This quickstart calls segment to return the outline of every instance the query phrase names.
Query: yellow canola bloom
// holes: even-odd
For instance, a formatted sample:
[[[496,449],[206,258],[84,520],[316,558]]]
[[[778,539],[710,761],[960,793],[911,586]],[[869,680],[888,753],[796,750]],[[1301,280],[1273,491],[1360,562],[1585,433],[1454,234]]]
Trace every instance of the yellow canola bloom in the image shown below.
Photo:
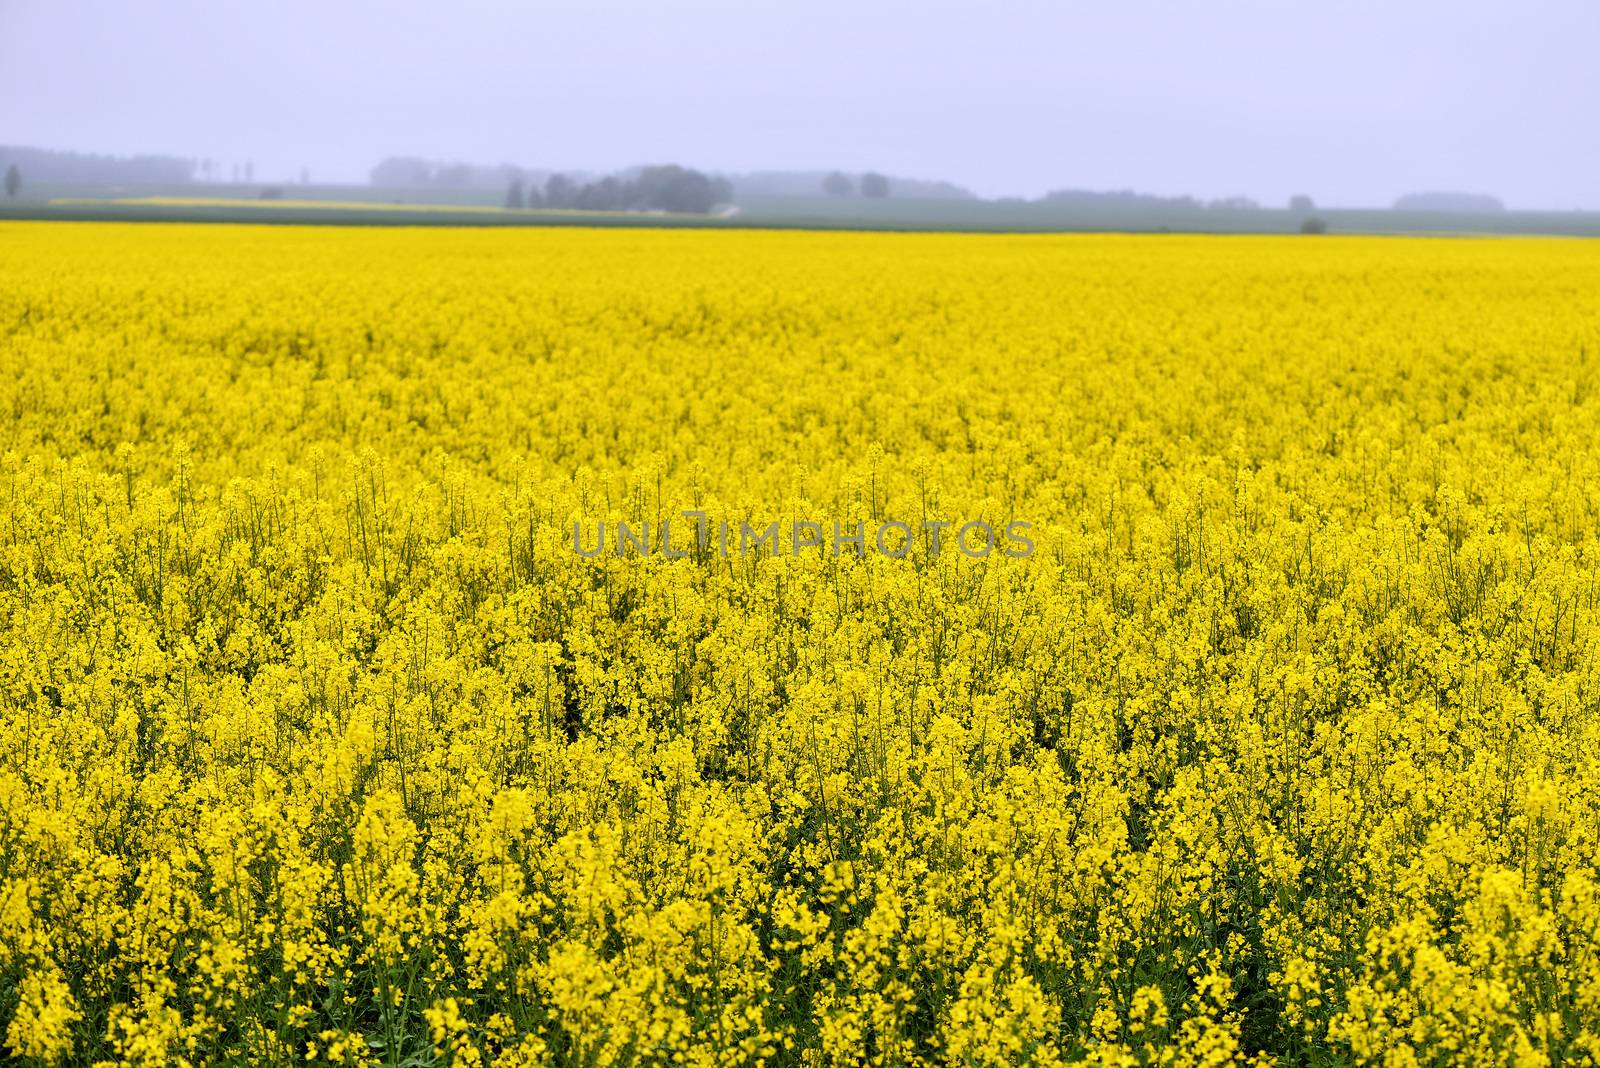
[[[897,1065],[1359,1063],[1552,1065],[1600,1058],[1600,246],[1583,241],[838,234],[670,231],[371,229],[0,223],[0,862],[0,1030],[6,1055],[34,1064]],[[666,521],[683,558],[616,552],[618,523],[659,536]],[[931,545],[977,520],[1002,536],[986,556]],[[910,529],[903,556],[872,544],[887,521]],[[1032,553],[1001,552],[1012,522],[1025,522]],[[799,522],[817,523],[821,545],[793,550]]]

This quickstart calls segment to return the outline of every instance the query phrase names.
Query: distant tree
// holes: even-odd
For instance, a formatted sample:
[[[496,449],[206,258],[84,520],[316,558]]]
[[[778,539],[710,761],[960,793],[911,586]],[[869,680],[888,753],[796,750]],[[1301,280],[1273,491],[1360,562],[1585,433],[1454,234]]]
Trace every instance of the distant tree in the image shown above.
[[[1308,213],[1315,210],[1314,202],[1310,196],[1302,194],[1298,194],[1291,197],[1289,203],[1289,211],[1299,213]]]
[[[1301,223],[1300,230],[1301,234],[1323,234],[1327,232],[1327,225],[1326,221],[1319,217],[1313,216],[1307,218]]]
[[[836,171],[827,175],[823,180],[822,187],[823,192],[829,196],[836,197],[846,197],[851,195],[854,190],[853,182],[847,175],[841,172]]]
[[[244,174],[246,182],[253,181],[254,173],[254,166],[253,161],[247,161],[244,165]]]
[[[733,183],[726,177],[713,177],[711,181],[714,204],[730,204],[734,201],[735,193]]]
[[[545,206],[545,200],[537,184],[530,181],[525,191],[525,207],[529,209],[537,209]]]
[[[13,164],[7,167],[4,178],[4,184],[8,197],[15,198],[22,184],[20,172],[17,165]]]
[[[414,157],[389,157],[380,162],[371,172],[369,179],[371,184],[379,186],[416,187],[432,184],[434,171],[434,167],[429,161]]]
[[[579,209],[587,211],[615,211],[624,207],[624,187],[616,178],[608,176],[597,181],[584,185],[577,195],[575,205]]]
[[[509,209],[520,210],[526,206],[526,200],[522,178],[518,177],[512,179],[507,191],[505,201],[505,207]]]
[[[623,197],[624,206],[642,210],[653,210],[680,213],[707,214],[718,200],[716,184],[703,173],[676,165],[662,165],[643,168],[628,186]]]
[[[557,173],[550,176],[545,184],[544,197],[546,206],[553,209],[568,209],[574,207],[578,190],[572,180],[565,175]]]
[[[889,196],[889,181],[884,175],[874,172],[868,172],[861,176],[859,186],[861,195],[868,198],[881,199]]]
[[[300,184],[305,185],[310,183],[310,174],[309,169],[303,167],[300,172]]]

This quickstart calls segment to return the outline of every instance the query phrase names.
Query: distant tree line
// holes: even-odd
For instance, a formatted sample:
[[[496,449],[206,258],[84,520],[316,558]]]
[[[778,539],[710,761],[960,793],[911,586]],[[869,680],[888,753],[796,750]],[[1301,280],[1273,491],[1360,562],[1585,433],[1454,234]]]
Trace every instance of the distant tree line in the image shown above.
[[[525,180],[527,174],[521,169],[509,164],[486,166],[457,162],[440,162],[417,157],[388,157],[373,168],[369,175],[371,185],[398,188],[489,189],[504,189],[511,180]]]
[[[858,182],[842,171],[834,171],[824,177],[821,184],[822,192],[831,197],[848,197],[859,191],[861,196],[874,199],[881,199],[889,196],[889,178],[873,171],[860,175]]]
[[[632,172],[581,182],[560,173],[549,176],[542,189],[515,179],[508,192],[506,206],[587,211],[655,211],[697,214],[709,213],[717,204],[732,202],[733,190],[728,180],[677,165],[646,166]]]
[[[1202,202],[1191,196],[1162,196],[1138,193],[1131,190],[1099,191],[1076,189],[1064,189],[1047,192],[1043,199],[1049,203],[1097,211],[1120,209],[1137,210],[1161,209],[1176,210],[1197,210],[1203,207]]]
[[[1249,197],[1237,196],[1203,201],[1192,196],[1166,196],[1138,193],[1131,190],[1100,191],[1076,189],[1064,189],[1048,192],[1042,199],[1046,202],[1095,212],[1116,211],[1148,211],[1154,209],[1174,211],[1218,210],[1241,211],[1259,210],[1259,202]]]
[[[491,166],[433,160],[408,155],[385,158],[369,174],[371,185],[396,189],[421,189],[499,191],[508,206],[520,199],[525,207],[550,206],[550,181],[557,177],[555,203],[575,205],[580,196],[586,204],[620,204],[625,208],[636,207],[641,190],[627,188],[644,184],[643,198],[658,203],[655,186],[660,180],[645,176],[649,168],[636,168],[606,176],[525,168],[507,164]],[[878,172],[758,171],[705,177],[713,188],[713,203],[736,203],[747,197],[814,197],[819,195],[876,199],[891,196],[918,199],[976,199],[971,191],[948,182],[889,177]],[[696,199],[680,191],[667,197],[676,203]]]
[[[828,171],[754,171],[729,175],[736,197],[758,197],[809,198],[827,194],[824,187],[830,176]],[[844,195],[852,195],[857,188],[866,196],[875,196],[874,189],[901,199],[976,200],[975,195],[969,190],[949,182],[898,177],[891,178],[871,172],[854,178],[847,172],[838,172],[849,184],[851,190]]]
[[[16,146],[0,146],[0,169],[15,169],[31,183],[89,185],[180,184],[192,182],[200,161],[152,155],[129,157],[84,154]]]
[[[443,163],[415,157],[389,157],[369,172],[372,185],[393,188],[456,190],[503,190],[505,206],[512,209],[548,208],[589,211],[658,211],[702,214],[733,200],[733,189],[728,180],[675,164],[642,167],[604,176],[529,170],[506,164],[491,167],[461,163]]]
[[[1505,205],[1499,198],[1485,194],[1453,192],[1421,192],[1404,195],[1397,199],[1393,206],[1396,211],[1429,211],[1467,213],[1497,213],[1505,211]]]

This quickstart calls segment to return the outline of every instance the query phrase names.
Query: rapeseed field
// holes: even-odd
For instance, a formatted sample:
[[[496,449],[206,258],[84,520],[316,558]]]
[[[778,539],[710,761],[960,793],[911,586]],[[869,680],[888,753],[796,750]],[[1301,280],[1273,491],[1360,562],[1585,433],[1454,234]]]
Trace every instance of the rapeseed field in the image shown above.
[[[27,1064],[737,1065],[1551,1064],[1600,1058],[1600,245],[1581,241],[361,229],[5,223],[0,237],[0,1025],[5,1053]]]

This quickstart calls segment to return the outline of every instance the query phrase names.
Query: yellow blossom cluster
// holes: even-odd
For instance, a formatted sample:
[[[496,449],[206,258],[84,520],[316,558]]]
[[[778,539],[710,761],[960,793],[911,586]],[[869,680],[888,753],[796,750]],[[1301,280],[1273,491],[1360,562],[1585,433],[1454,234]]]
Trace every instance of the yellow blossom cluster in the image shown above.
[[[1594,1064],[1600,1052],[1600,245],[1579,241],[839,234],[624,230],[486,230],[0,223],[0,1015],[3,1054],[33,1065],[928,1065]],[[688,512],[737,523],[906,524],[910,552],[793,551],[579,554],[573,527],[658,524]],[[933,552],[928,523],[1029,524],[1030,554]]]

